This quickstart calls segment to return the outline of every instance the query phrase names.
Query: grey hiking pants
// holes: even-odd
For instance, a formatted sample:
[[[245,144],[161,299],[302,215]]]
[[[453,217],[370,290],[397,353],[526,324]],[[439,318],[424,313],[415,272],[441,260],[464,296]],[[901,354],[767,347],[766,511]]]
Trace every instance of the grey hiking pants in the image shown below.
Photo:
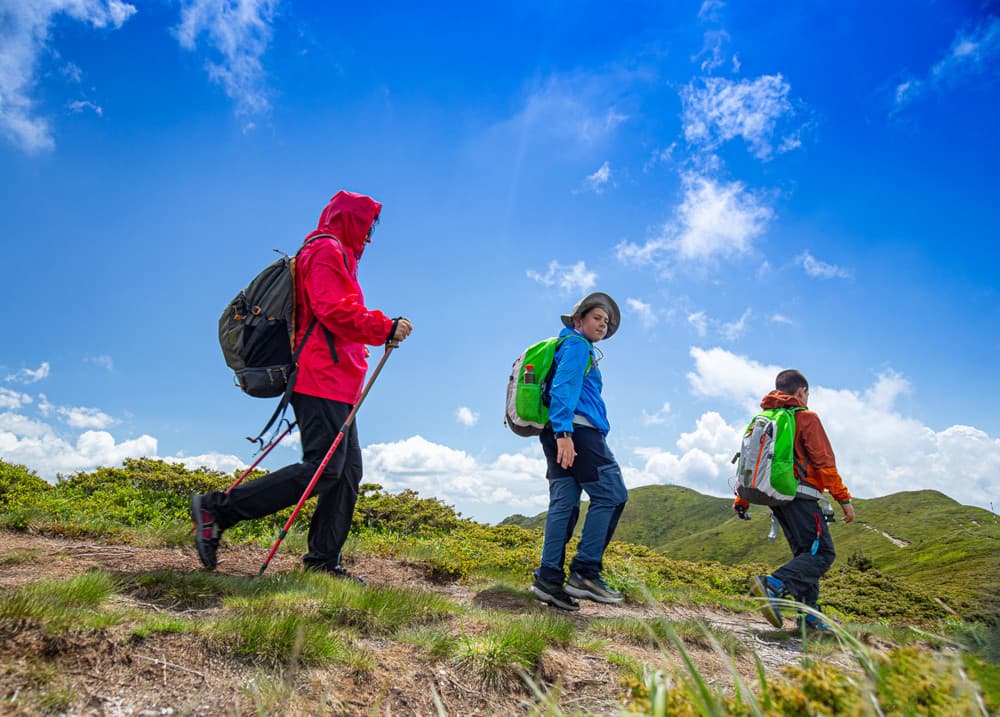
[[[794,557],[771,575],[783,582],[788,592],[797,600],[811,607],[816,607],[819,593],[819,580],[829,569],[835,560],[835,548],[818,500],[799,496],[787,504],[770,508],[781,526]],[[814,555],[812,551],[813,543],[819,541]]]

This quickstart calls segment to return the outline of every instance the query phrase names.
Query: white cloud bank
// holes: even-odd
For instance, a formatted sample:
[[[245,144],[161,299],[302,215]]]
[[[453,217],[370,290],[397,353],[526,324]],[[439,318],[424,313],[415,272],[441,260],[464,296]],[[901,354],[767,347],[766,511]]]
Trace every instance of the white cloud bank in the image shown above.
[[[0,11],[0,133],[21,150],[30,153],[53,149],[55,144],[49,120],[38,114],[33,94],[39,72],[39,60],[51,44],[50,30],[56,17],[62,15],[97,28],[119,28],[137,11],[134,5],[116,0],[42,0],[4,2]],[[79,68],[71,64],[72,72],[79,78]]]

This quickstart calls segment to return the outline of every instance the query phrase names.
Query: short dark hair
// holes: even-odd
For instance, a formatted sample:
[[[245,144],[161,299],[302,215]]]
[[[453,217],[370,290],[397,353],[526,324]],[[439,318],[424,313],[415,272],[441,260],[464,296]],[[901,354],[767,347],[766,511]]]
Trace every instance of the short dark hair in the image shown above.
[[[778,373],[775,380],[775,388],[780,391],[787,394],[793,394],[801,388],[809,389],[809,385],[807,380],[803,374],[799,371],[794,369],[787,369]]]

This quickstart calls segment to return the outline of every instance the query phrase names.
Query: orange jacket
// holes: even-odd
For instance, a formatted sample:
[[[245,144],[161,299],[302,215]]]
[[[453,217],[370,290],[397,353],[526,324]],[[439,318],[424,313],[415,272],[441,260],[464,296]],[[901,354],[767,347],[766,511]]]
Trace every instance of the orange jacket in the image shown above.
[[[795,412],[795,428],[794,451],[796,463],[805,468],[804,476],[797,470],[800,480],[822,492],[827,490],[840,503],[851,502],[851,497],[838,472],[832,447],[820,420],[817,414],[807,409]],[[793,396],[774,390],[763,398],[760,405],[762,409],[804,407],[803,403]],[[737,497],[733,504],[746,507],[748,503]]]

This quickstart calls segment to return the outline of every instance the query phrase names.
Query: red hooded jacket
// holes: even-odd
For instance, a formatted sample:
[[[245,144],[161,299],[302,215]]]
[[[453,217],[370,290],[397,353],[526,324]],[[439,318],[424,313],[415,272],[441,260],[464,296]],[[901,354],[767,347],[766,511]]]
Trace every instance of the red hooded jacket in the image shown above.
[[[295,392],[352,404],[359,398],[367,369],[365,344],[378,345],[385,343],[392,328],[392,320],[379,311],[367,309],[357,277],[358,262],[364,250],[368,233],[383,206],[370,197],[340,190],[330,201],[322,213],[316,230],[308,234],[295,262],[296,346],[301,342],[314,316],[319,322],[310,335],[299,357]],[[332,355],[323,327],[332,335],[336,359]],[[337,238],[322,237],[310,240],[320,234],[330,234]]]
[[[851,501],[851,495],[842,480],[837,469],[833,449],[817,414],[807,409],[795,412],[795,427],[794,450],[796,462],[805,467],[805,475],[799,478],[804,482],[821,491],[828,491],[838,502],[845,503]],[[762,409],[804,407],[803,403],[797,398],[774,389],[763,398],[760,405]],[[735,504],[747,506],[746,502],[737,497]]]

